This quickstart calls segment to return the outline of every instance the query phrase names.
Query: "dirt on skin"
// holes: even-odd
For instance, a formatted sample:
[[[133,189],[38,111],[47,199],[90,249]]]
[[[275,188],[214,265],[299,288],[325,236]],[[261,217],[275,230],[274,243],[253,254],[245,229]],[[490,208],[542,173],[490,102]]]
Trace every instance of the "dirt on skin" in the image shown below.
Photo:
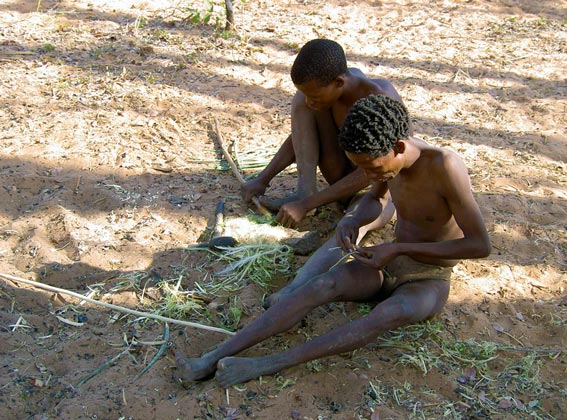
[[[212,118],[217,118],[227,145],[236,148],[243,163],[252,151],[270,157],[290,132],[290,100],[295,91],[288,72],[300,45],[318,36],[333,39],[344,45],[349,63],[371,76],[386,78],[396,86],[413,116],[416,134],[433,144],[456,150],[468,164],[473,188],[491,235],[494,250],[490,258],[463,262],[456,267],[449,303],[433,323],[415,327],[430,331],[412,340],[412,329],[390,334],[358,351],[302,365],[224,391],[212,380],[184,387],[176,380],[174,359],[168,351],[143,376],[135,377],[157,353],[165,324],[131,316],[9,280],[0,280],[0,418],[22,419],[307,419],[564,418],[567,407],[567,293],[567,164],[566,109],[567,1],[488,0],[419,2],[399,1],[234,1],[237,31],[224,34],[224,2],[216,2],[209,23],[206,1],[55,1],[5,0],[0,3],[0,178],[0,273],[38,281],[86,295],[97,285],[108,292],[101,300],[134,309],[147,310],[139,293],[129,287],[111,288],[131,280],[180,279],[186,288],[202,280],[207,271],[207,255],[184,251],[209,231],[218,199],[225,199],[227,219],[250,212],[240,198],[238,180],[222,164]],[[367,307],[338,303],[315,310],[300,326],[246,351],[243,355],[256,356],[278,352],[361,315]],[[224,340],[225,334],[171,324],[170,342],[187,355],[196,356]],[[252,286],[240,292],[240,328],[261,312],[263,290]],[[327,234],[342,215],[338,206],[326,206],[298,227]],[[455,343],[498,347],[488,355],[446,356]],[[277,198],[294,189],[294,168],[275,179],[268,194]],[[120,354],[116,361],[78,387],[95,369]],[[291,274],[275,278],[274,289],[289,281]],[[381,240],[391,235],[391,229],[373,240]],[[218,315],[198,322],[221,321]],[[298,256],[294,270],[306,260]]]

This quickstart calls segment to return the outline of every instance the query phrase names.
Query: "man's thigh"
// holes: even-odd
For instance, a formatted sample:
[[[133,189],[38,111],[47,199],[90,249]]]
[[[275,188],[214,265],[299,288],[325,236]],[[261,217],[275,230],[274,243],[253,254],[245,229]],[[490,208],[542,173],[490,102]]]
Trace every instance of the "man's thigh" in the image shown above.
[[[340,265],[328,273],[332,278],[332,286],[335,290],[335,301],[370,302],[375,300],[382,286],[383,280],[383,275],[381,271],[375,268],[369,267],[356,261],[351,261]]]

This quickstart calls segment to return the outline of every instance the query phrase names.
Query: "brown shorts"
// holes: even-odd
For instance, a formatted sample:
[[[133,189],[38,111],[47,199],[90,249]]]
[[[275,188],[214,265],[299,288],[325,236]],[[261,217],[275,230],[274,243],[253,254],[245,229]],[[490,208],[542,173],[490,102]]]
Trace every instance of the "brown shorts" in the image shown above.
[[[407,256],[399,256],[392,261],[384,268],[383,273],[384,278],[381,292],[389,293],[393,292],[396,288],[405,283],[423,280],[437,280],[450,281],[452,273],[453,267],[449,267],[427,264],[419,262]]]

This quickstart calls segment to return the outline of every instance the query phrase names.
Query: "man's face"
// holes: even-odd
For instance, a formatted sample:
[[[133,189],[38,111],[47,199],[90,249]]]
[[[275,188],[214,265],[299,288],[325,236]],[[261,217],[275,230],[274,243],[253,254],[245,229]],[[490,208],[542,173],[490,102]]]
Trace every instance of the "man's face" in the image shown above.
[[[397,152],[396,153],[395,146],[387,155],[379,157],[373,157],[366,153],[357,154],[346,152],[347,157],[357,166],[364,170],[367,179],[371,182],[386,182],[398,175],[402,168],[403,163],[401,158],[401,154]]]
[[[306,105],[311,109],[317,111],[322,111],[330,109],[335,102],[339,99],[342,93],[342,86],[343,84],[340,79],[337,79],[325,86],[322,86],[320,82],[313,80],[300,85],[296,85],[297,89],[304,94]]]

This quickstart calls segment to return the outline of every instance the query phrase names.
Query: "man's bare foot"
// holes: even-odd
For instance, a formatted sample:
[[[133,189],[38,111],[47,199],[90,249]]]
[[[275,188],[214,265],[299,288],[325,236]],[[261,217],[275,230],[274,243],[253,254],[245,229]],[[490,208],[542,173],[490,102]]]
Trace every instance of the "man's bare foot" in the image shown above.
[[[275,304],[281,300],[282,297],[281,292],[276,292],[266,297],[262,305],[264,309],[268,309]]]
[[[217,365],[217,370],[216,377],[222,387],[227,388],[233,385],[241,383],[260,376],[277,372],[279,369],[275,368],[272,358],[267,357],[259,358],[249,358],[227,357],[220,360]]]
[[[266,310],[273,306],[280,301],[285,298],[289,296],[296,288],[290,284],[265,298],[262,306]]]
[[[212,363],[204,357],[198,358],[186,358],[180,353],[176,351],[175,355],[178,371],[178,375],[181,380],[189,382],[208,379],[212,377],[216,369],[216,363]]]

